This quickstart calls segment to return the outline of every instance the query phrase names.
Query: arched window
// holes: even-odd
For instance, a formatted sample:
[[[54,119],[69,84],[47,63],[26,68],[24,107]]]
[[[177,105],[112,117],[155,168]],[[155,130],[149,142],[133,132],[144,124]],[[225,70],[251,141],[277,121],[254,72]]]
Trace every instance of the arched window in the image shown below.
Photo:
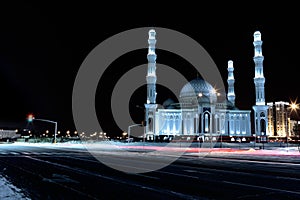
[[[204,132],[207,133],[211,130],[209,130],[210,124],[210,117],[209,113],[205,113],[204,115],[203,124],[204,128]]]
[[[260,121],[261,133],[264,133],[265,135],[266,131],[266,123],[264,119],[261,119]]]

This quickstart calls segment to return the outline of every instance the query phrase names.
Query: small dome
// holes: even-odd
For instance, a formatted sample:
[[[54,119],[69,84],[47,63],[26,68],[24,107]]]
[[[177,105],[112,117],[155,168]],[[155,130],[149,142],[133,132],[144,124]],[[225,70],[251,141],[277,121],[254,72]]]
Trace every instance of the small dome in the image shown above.
[[[184,86],[181,90],[180,94],[180,98],[183,99],[190,98],[191,100],[197,97],[199,103],[211,103],[216,102],[217,98],[216,92],[213,86],[206,81],[201,78],[197,78],[184,85]]]
[[[173,104],[175,103],[173,99],[170,98],[166,99],[163,103],[163,107],[167,109],[169,108],[173,108],[172,105]]]
[[[227,100],[223,101],[223,105],[225,109],[230,110],[239,110],[232,102],[226,99]]]

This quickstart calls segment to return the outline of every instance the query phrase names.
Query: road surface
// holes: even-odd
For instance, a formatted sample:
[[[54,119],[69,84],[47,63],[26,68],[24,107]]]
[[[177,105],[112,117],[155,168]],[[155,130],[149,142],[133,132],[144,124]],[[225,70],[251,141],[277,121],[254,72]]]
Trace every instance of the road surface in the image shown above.
[[[287,155],[245,155],[233,152],[227,153],[210,153],[204,156],[200,156],[196,153],[188,153],[168,166],[158,170],[146,173],[126,173],[112,168],[103,164],[93,156],[85,148],[57,146],[0,144],[0,174],[4,176],[17,187],[22,189],[22,193],[31,199],[133,199],[162,199],[167,200],[172,199],[300,199],[300,160],[298,155],[291,157]],[[107,156],[122,155],[110,151],[106,151],[100,155]],[[140,154],[136,150],[133,154]],[[124,159],[128,158],[124,153]]]

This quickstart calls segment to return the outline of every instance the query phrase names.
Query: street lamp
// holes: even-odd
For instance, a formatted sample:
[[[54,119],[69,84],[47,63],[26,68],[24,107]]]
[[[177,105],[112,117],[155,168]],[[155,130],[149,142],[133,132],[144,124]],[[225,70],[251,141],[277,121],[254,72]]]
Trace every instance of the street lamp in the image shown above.
[[[125,132],[123,132],[122,135],[123,139],[124,137],[126,141],[126,137],[127,133]],[[121,137],[120,138],[121,140]]]
[[[34,118],[33,114],[28,114],[27,119],[28,122],[32,122]]]
[[[296,112],[295,113],[297,116],[298,118],[298,112],[297,112],[299,109],[299,104],[295,102],[297,102],[297,98],[295,101],[291,101],[290,105],[289,106],[289,107],[291,111],[290,115],[292,112]],[[286,133],[286,137],[287,147],[287,152],[288,150],[288,133]],[[288,119],[291,119],[291,115],[290,118]]]
[[[37,119],[32,115],[34,114],[29,114],[27,117],[28,122],[32,122],[34,120],[47,122],[56,124],[55,125],[54,138],[54,143],[56,143],[57,128],[57,122],[55,121],[44,119]]]
[[[220,139],[221,144],[220,142],[220,148],[222,148],[222,132],[220,132],[220,136],[221,140]]]
[[[289,107],[291,111],[292,112],[296,112],[294,113],[298,116],[297,110],[298,112],[299,108],[299,104],[295,102],[298,100],[294,100],[296,101],[291,101],[290,105],[289,106]]]
[[[142,126],[142,124],[134,124],[129,126],[128,127],[128,144],[130,141],[130,129],[133,127],[138,126]]]
[[[297,110],[298,108],[298,104],[297,104],[294,102],[292,102],[291,105],[290,105],[292,110]]]

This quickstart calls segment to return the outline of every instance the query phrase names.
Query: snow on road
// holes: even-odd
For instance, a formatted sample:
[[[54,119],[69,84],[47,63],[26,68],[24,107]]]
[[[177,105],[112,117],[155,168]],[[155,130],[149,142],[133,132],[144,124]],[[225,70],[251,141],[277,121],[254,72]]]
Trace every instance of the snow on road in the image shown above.
[[[0,174],[0,199],[3,200],[28,200],[31,198],[26,197],[24,193],[23,193],[21,189],[17,188],[17,187],[10,183],[10,181],[5,178],[5,177]]]

